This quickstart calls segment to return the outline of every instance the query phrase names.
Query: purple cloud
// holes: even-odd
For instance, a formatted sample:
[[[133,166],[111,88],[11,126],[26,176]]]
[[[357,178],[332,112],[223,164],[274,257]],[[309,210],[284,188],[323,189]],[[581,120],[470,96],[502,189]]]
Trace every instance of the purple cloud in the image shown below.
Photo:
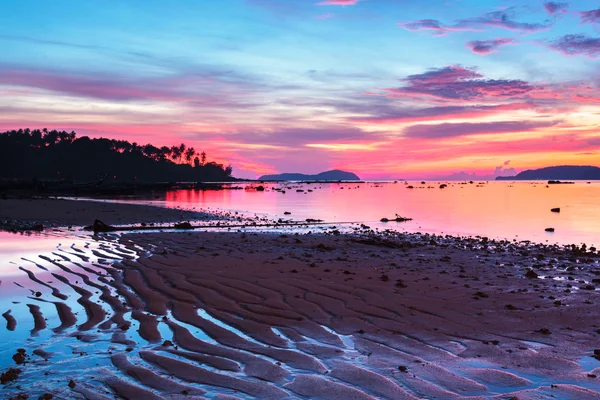
[[[513,43],[513,39],[507,38],[498,38],[500,39],[486,40],[479,40],[471,41],[467,43],[467,47],[473,52],[480,55],[487,55],[495,52],[500,47],[507,44]]]
[[[515,8],[513,7],[507,9],[488,13],[487,13],[482,16],[458,21],[457,26],[460,27],[470,27],[487,26],[511,30],[530,32],[534,32],[546,29],[550,27],[550,24],[538,23],[531,23],[519,22],[515,20],[516,15]]]
[[[429,19],[424,19],[420,20],[411,21],[404,23],[399,23],[398,25],[409,31],[414,32],[424,30],[428,30],[436,32],[435,34],[439,36],[445,35],[447,32],[456,31],[464,31],[475,30],[466,27],[462,28],[460,27],[444,25],[444,24],[437,20]]]
[[[599,24],[600,24],[600,9],[595,9],[597,10],[593,10],[582,12],[580,14],[582,22],[582,23]]]
[[[586,55],[594,58],[600,56],[600,38],[595,38],[580,34],[572,34],[570,35],[566,35],[556,39],[549,46],[553,49],[559,51],[567,55]]]
[[[376,116],[360,118],[355,118],[353,121],[374,124],[387,124],[391,123],[441,120],[452,118],[476,118],[508,111],[528,109],[533,105],[526,103],[511,103],[513,104],[465,106],[440,106],[417,109],[403,109],[395,110]]]
[[[481,16],[456,21],[453,25],[447,25],[437,20],[427,19],[416,20],[397,24],[409,31],[415,31],[428,30],[435,31],[437,35],[442,35],[452,31],[480,31],[484,27],[491,27],[524,32],[534,32],[546,29],[550,27],[551,23],[534,23],[520,22],[515,19],[516,15],[515,8],[513,7],[503,10],[486,13]]]
[[[522,96],[535,89],[530,83],[520,80],[494,79],[480,79],[484,77],[472,68],[465,68],[461,66],[450,66],[432,70],[422,74],[411,75],[404,79],[405,87],[385,89],[389,94],[402,97],[423,96],[445,99],[471,100],[500,97],[505,98]]]
[[[357,4],[360,0],[327,0],[317,3],[317,5],[335,5],[344,6],[353,5]]]
[[[566,13],[569,6],[569,4],[568,3],[556,2],[546,2],[545,4],[544,2],[544,7],[547,12],[552,15],[556,15],[562,13]]]
[[[491,134],[520,132],[533,131],[541,128],[553,126],[561,121],[536,122],[530,121],[503,121],[499,122],[469,123],[445,123],[434,125],[423,124],[410,126],[403,130],[404,137],[427,139],[434,139],[449,138],[482,134]]]
[[[91,98],[110,101],[132,102],[149,100],[189,104],[198,106],[217,107],[256,107],[256,103],[247,102],[247,94],[256,93],[265,89],[259,82],[253,82],[251,78],[230,71],[207,67],[193,72],[181,72],[164,76],[138,77],[123,75],[81,73],[73,73],[65,71],[11,67],[0,65],[0,86],[7,85],[40,89],[65,94],[76,97]],[[225,97],[221,93],[228,93]]]

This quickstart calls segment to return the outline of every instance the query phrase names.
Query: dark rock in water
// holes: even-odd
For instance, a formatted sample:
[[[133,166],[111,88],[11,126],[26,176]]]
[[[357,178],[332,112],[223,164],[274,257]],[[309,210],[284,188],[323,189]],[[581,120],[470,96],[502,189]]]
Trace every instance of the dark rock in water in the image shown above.
[[[91,226],[87,226],[83,229],[92,231],[95,233],[100,233],[111,232],[116,230],[117,229],[105,223],[100,220],[96,219],[92,225]]]
[[[399,366],[398,369],[399,371],[404,372],[408,372],[408,367],[404,366]]]
[[[553,228],[546,228],[545,231],[548,232],[553,232],[556,230]]]
[[[408,189],[412,189],[415,188],[411,185],[407,186]]]
[[[438,187],[441,189],[443,189],[447,187],[447,184],[442,184]]]
[[[423,185],[427,183],[425,181],[421,181],[421,185],[422,183]]]
[[[68,384],[68,386],[72,389],[76,387],[76,383],[72,380],[70,380]]]
[[[188,222],[184,222],[182,223],[175,223],[174,226],[175,229],[193,229],[193,226]]]
[[[517,310],[517,308],[511,304],[509,304],[505,306],[506,309],[511,310]]]
[[[291,212],[286,211],[285,213],[284,211],[284,215],[291,215]]]
[[[6,372],[2,373],[0,376],[0,383],[2,384],[6,384],[17,379],[22,370],[15,368],[11,368]]]
[[[561,211],[561,209],[559,208],[553,208],[552,207],[551,212],[560,213]]]
[[[548,183],[548,185],[553,184],[574,184],[574,182],[563,181],[557,180],[550,180],[546,183]]]
[[[539,276],[536,272],[530,269],[525,273],[525,277],[533,279],[536,278],[540,277]]]
[[[258,186],[257,188],[256,186],[256,191],[265,191],[265,190],[264,186]]]
[[[382,222],[389,222],[389,219],[387,218],[383,218],[379,221]]]
[[[25,363],[26,359],[26,357],[25,353],[26,353],[25,349],[17,349],[17,351],[12,357],[16,364],[21,364]]]
[[[549,335],[551,333],[549,329],[545,328],[543,328],[537,331],[537,332],[544,335]]]

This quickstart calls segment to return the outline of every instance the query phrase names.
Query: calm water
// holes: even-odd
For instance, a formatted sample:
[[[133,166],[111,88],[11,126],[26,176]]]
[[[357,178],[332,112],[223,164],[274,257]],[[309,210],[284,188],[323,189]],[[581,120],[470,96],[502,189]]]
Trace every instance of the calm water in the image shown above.
[[[266,184],[264,192],[244,190],[204,191],[186,190],[169,192],[151,203],[173,207],[230,210],[296,219],[316,218],[337,223],[346,222],[361,222],[373,227],[394,229],[412,232],[429,232],[464,235],[479,235],[491,237],[554,243],[600,245],[600,181],[588,183],[582,181],[572,185],[548,185],[538,182],[496,182],[468,184],[450,183],[446,189],[439,189],[439,182],[420,185],[420,182],[398,183],[285,184]],[[402,223],[379,223],[382,217],[392,218],[397,214],[414,220]],[[551,213],[550,208],[561,207],[561,213]],[[556,228],[554,233],[544,232],[549,227]],[[284,188],[285,194],[278,192],[274,188]],[[291,212],[291,216],[284,216],[285,211]],[[412,185],[415,189],[408,189],[407,185]]]

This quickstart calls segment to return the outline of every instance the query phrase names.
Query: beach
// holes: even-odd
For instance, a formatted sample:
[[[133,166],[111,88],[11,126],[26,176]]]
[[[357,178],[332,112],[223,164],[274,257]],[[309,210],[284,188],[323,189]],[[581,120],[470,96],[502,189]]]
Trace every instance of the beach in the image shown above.
[[[173,222],[208,219],[208,214],[194,211],[135,204],[118,203],[107,201],[82,200],[42,197],[29,197],[27,198],[12,198],[0,199],[0,228],[20,230],[26,230],[37,225],[41,225],[42,229],[75,226],[91,225],[96,218],[108,224],[131,224],[165,222]]]
[[[600,362],[594,356],[600,334],[597,306],[600,271],[596,249],[552,246],[474,238],[373,231],[365,225],[345,234],[334,227],[313,232],[203,231],[134,233],[99,236],[98,249],[91,252],[77,246],[40,261],[19,282],[31,315],[16,316],[3,310],[7,330],[30,324],[33,336],[22,344],[28,361],[10,366],[23,372],[3,387],[5,393],[53,394],[58,398],[107,399],[116,396],[133,399],[256,398],[373,399],[465,398],[530,399],[597,399],[600,395]],[[77,355],[52,356],[48,342],[59,340],[73,348]],[[69,357],[76,357],[81,365],[97,365],[88,372],[68,373]],[[7,371],[16,348],[2,352]],[[76,313],[69,299],[76,299],[83,312]],[[52,327],[50,313],[54,308],[56,327]],[[23,383],[37,381],[32,391]],[[52,270],[51,281],[40,277]],[[93,353],[77,346],[93,346]]]

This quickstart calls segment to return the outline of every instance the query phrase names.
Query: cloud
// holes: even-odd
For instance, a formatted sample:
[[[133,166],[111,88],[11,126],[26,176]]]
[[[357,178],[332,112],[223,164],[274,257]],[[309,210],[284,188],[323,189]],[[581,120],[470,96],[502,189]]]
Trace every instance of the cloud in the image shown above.
[[[429,19],[424,19],[420,20],[416,20],[403,23],[399,23],[398,26],[402,27],[407,30],[413,32],[424,30],[434,31],[437,36],[440,36],[444,35],[448,32],[457,31],[464,31],[475,30],[466,27],[462,28],[460,27],[444,25],[444,24],[437,20]]]
[[[167,75],[148,77],[136,77],[110,74],[73,72],[32,68],[0,66],[0,85],[27,87],[79,97],[121,102],[150,101],[177,102],[188,102],[193,105],[214,107],[243,106],[245,94],[260,91],[260,84],[244,76],[228,70],[209,67],[192,72],[181,72]],[[236,100],[237,95],[243,97]]]
[[[549,47],[562,53],[568,55],[586,55],[594,58],[600,56],[600,38],[595,38],[580,34],[570,34],[558,38],[550,43]]]
[[[353,119],[353,122],[372,124],[384,124],[403,123],[423,121],[445,120],[455,118],[476,118],[515,110],[528,109],[533,106],[528,103],[511,103],[513,104],[490,105],[464,106],[441,106],[416,109],[406,109],[394,110],[381,115],[369,117]]]
[[[360,0],[327,0],[317,3],[317,5],[333,5],[344,6],[353,5],[357,4]]]
[[[600,9],[595,9],[597,10],[591,10],[583,12],[580,13],[580,15],[582,23],[599,24],[600,24]]]
[[[552,15],[562,14],[567,13],[567,8],[568,10],[569,5],[568,3],[556,2],[546,2],[545,4],[544,2],[544,7],[547,12]]]
[[[551,22],[539,23],[535,23],[521,22],[516,20],[516,9],[513,7],[502,10],[486,13],[478,17],[463,19],[456,21],[453,25],[445,24],[437,20],[427,19],[416,20],[397,24],[409,31],[431,30],[436,32],[436,35],[443,35],[448,32],[457,31],[480,31],[485,27],[490,27],[531,33],[547,29],[551,26]]]
[[[409,126],[403,130],[403,136],[411,138],[432,139],[438,139],[485,134],[511,133],[533,131],[542,128],[556,125],[559,121],[536,122],[528,121],[503,121],[499,122],[467,123],[445,123],[433,125],[425,124]]]
[[[500,47],[507,44],[513,43],[513,39],[507,38],[498,38],[500,39],[486,40],[479,40],[471,41],[467,43],[467,47],[473,52],[480,55],[487,55],[495,52]]]
[[[404,79],[405,87],[383,89],[390,95],[397,97],[432,97],[440,99],[474,100],[490,98],[506,98],[522,96],[533,90],[534,86],[527,82],[520,80],[494,79],[486,79],[473,68],[467,68],[457,65],[453,65],[438,69],[434,69],[422,74],[411,75]]]

